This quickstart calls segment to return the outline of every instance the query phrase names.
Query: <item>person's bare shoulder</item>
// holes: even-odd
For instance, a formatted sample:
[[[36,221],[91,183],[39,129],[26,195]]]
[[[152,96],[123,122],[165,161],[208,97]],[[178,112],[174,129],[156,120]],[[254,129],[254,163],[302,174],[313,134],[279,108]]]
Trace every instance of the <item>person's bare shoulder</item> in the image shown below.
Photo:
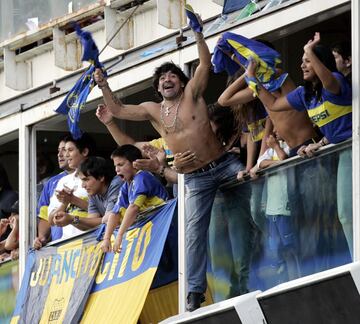
[[[147,113],[149,115],[150,119],[158,119],[155,117],[159,114],[160,104],[161,103],[157,103],[152,101],[147,101],[140,104]]]

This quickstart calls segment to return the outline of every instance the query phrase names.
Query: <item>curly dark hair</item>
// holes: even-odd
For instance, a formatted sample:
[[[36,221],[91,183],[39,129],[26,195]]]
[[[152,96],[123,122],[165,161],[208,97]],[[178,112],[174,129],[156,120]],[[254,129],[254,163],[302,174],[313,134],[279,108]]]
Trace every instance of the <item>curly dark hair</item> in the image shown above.
[[[161,99],[163,98],[160,92],[158,92],[159,80],[161,76],[162,75],[168,72],[170,72],[176,74],[184,85],[185,87],[189,80],[189,79],[184,73],[179,66],[175,64],[172,62],[166,62],[161,65],[155,69],[153,76],[153,86],[157,94]]]

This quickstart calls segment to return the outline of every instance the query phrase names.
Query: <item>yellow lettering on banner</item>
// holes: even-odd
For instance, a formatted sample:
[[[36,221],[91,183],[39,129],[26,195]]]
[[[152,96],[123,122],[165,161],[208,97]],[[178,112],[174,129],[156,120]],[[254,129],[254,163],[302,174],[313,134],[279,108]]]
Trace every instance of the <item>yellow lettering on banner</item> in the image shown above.
[[[96,283],[99,284],[103,282],[108,274],[110,267],[111,264],[111,268],[109,277],[110,277],[112,272],[115,271],[114,264],[115,262],[115,268],[118,261],[119,255],[120,254],[114,254],[113,260],[111,262],[110,260],[106,262],[104,266],[103,265],[103,264],[100,265],[100,269],[97,275],[95,279]],[[114,235],[112,235],[111,238],[111,244],[115,243],[114,242]],[[111,279],[112,279],[114,275],[113,273]],[[99,249],[100,247],[100,242],[99,244]],[[101,269],[102,267],[103,269],[102,271]]]
[[[149,245],[151,238],[151,232],[153,224],[150,220],[149,222],[144,225],[141,230],[135,249],[132,265],[131,267],[132,271],[136,271],[141,265],[144,259],[148,245]],[[139,252],[142,244],[143,242],[143,247],[142,252],[139,256]],[[145,235],[145,240],[144,238]]]
[[[114,253],[114,257],[112,263],[109,275],[108,280],[112,280],[113,279],[115,274],[115,270],[119,260],[120,254],[118,253]]]
[[[83,269],[83,265],[86,253],[86,247],[82,249],[81,252],[79,259],[79,263],[77,269],[76,278],[79,278],[81,274],[81,272]]]
[[[71,267],[72,255],[72,251],[65,251],[65,252],[62,257],[62,269],[61,273],[60,282],[67,282],[69,278]],[[64,272],[65,274],[65,281],[64,279]]]
[[[56,254],[53,259],[51,270],[51,277],[57,277],[57,284],[61,283],[60,282],[61,276],[61,256],[60,256],[57,254]]]
[[[86,261],[85,265],[83,269],[83,273],[86,273],[90,271],[90,266],[91,266],[90,264],[92,259],[91,257],[93,253],[94,249],[95,251],[95,246],[93,245],[91,246],[88,247],[90,248],[86,248]]]
[[[110,268],[110,261],[106,262],[103,268],[103,270],[101,270],[102,265],[100,265],[100,269],[95,279],[96,283],[98,284],[102,283],[105,279],[107,275]]]
[[[40,278],[39,279],[39,284],[40,286],[44,286],[47,283],[51,266],[52,256],[49,256],[51,257],[45,259],[43,267],[43,270]]]
[[[129,257],[135,238],[137,238],[140,230],[139,228],[135,228],[134,230],[128,231],[125,238],[128,242],[123,260],[120,267],[118,275],[118,278],[120,278],[124,275],[127,264]]]
[[[31,287],[35,287],[37,284],[42,271],[44,260],[42,257],[39,262],[39,265],[37,271],[33,271],[31,275],[30,281],[30,285]]]
[[[94,253],[93,253],[92,257],[92,261],[89,273],[90,276],[94,276],[98,266],[99,262],[100,262],[103,255],[103,251],[101,249],[101,243],[98,243],[95,247]]]
[[[71,276],[74,278],[78,277],[77,276],[78,270],[80,266],[80,262],[81,250],[78,249],[74,251],[73,255]]]
[[[54,275],[52,278],[43,310],[41,318],[39,322],[41,324],[54,323],[63,323],[64,319],[74,287],[76,274],[77,263],[79,259],[79,254],[82,248],[83,241],[82,239],[78,239],[58,247],[57,252],[61,259],[61,263],[62,267],[61,272],[61,278],[60,282]]]
[[[88,270],[89,264],[90,260],[91,262],[90,256],[95,247],[92,244],[91,246],[87,246],[82,249],[81,248],[81,253],[79,257],[79,261],[78,263],[76,276],[77,278],[84,274],[88,273],[89,269]]]

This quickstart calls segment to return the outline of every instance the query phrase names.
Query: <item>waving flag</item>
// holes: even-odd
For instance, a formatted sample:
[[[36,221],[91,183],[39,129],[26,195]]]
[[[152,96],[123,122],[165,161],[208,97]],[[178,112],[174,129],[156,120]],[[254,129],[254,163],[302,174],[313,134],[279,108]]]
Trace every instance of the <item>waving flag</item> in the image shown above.
[[[226,70],[229,75],[233,75],[239,68],[239,65],[228,56],[234,54],[242,67],[246,69],[248,60],[251,58],[257,62],[258,66],[256,74],[257,79],[261,82],[266,89],[272,92],[281,87],[287,76],[285,73],[276,78],[276,67],[281,63],[280,54],[275,50],[260,42],[230,32],[226,32],[222,36],[215,48],[212,61],[215,73],[217,73]]]
[[[73,22],[73,24],[75,31],[81,42],[83,49],[82,61],[87,61],[96,66],[97,67],[101,67],[100,63],[98,59],[99,53],[97,46],[94,41],[90,32],[84,31],[81,29],[79,25],[75,22]]]
[[[78,139],[82,136],[82,132],[78,125],[80,120],[80,114],[85,105],[88,96],[95,84],[93,77],[94,69],[102,66],[98,59],[99,52],[90,32],[84,31],[74,21],[73,25],[77,35],[79,37],[83,47],[82,61],[87,61],[91,63],[91,66],[87,69],[69,92],[61,104],[55,111],[58,113],[68,115],[67,121],[70,132],[74,139]]]
[[[187,16],[189,20],[189,24],[192,30],[196,32],[202,32],[203,28],[202,22],[194,11],[191,5],[187,4],[185,6],[185,11]]]
[[[251,0],[225,0],[222,14],[228,14],[235,11],[239,10],[245,7]]]
[[[82,137],[82,132],[78,125],[80,119],[80,115],[81,111],[84,107],[88,96],[94,86],[95,82],[92,75],[95,69],[95,65],[91,65],[83,74],[66,96],[60,106],[55,110],[57,113],[66,114],[68,115],[67,121],[70,132],[74,139],[78,139]]]

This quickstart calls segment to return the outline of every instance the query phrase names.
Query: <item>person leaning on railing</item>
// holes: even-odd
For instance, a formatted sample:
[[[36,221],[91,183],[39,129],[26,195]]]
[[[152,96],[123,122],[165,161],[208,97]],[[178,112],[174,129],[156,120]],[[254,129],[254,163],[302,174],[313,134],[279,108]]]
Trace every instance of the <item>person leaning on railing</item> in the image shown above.
[[[115,149],[111,156],[112,157],[117,175],[124,183],[120,190],[117,201],[109,215],[105,233],[102,240],[101,247],[104,252],[108,252],[112,251],[116,253],[120,253],[122,248],[122,240],[128,228],[134,223],[139,212],[143,211],[149,207],[161,205],[169,198],[166,190],[157,178],[156,178],[149,172],[136,169],[133,165],[134,161],[142,158],[142,154],[140,150],[133,145],[128,144],[119,147]],[[111,237],[115,228],[120,225],[114,244],[111,244]]]
[[[249,79],[255,81],[258,95],[263,104],[271,110],[286,111],[294,109],[301,111],[307,111],[312,121],[317,125],[324,136],[319,142],[300,147],[297,153],[301,156],[312,156],[315,150],[328,143],[336,144],[352,137],[352,91],[351,86],[342,73],[337,72],[335,60],[333,54],[329,48],[320,44],[320,33],[315,33],[314,37],[304,47],[301,68],[303,72],[304,86],[299,87],[282,97],[276,98],[264,88],[256,78],[257,63],[251,59],[246,72]],[[337,194],[338,216],[344,231],[350,251],[352,251],[352,205],[350,192],[352,191],[351,165],[351,151],[345,151],[340,154],[338,167],[337,188]]]

